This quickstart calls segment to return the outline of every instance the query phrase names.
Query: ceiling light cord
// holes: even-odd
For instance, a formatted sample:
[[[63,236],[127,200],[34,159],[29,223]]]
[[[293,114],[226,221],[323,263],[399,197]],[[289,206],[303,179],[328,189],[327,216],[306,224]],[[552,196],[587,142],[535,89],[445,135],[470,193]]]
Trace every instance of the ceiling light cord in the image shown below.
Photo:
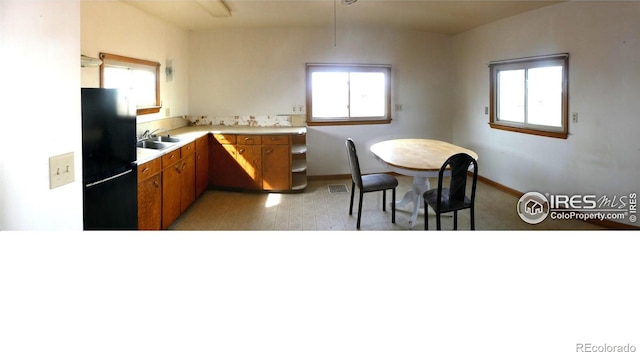
[[[338,46],[337,45],[337,28],[336,11],[336,1],[338,0],[334,0],[333,8],[334,12],[334,47]]]
[[[334,24],[334,47],[338,46],[337,45],[337,0],[334,0],[333,6]],[[342,5],[350,5],[358,1],[356,0],[341,0]]]

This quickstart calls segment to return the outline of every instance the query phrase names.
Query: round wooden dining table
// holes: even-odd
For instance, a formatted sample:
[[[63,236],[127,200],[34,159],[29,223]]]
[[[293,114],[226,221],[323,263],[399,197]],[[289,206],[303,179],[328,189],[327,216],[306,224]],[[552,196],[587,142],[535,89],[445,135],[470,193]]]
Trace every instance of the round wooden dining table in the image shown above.
[[[378,142],[371,146],[370,150],[377,160],[396,173],[414,177],[412,187],[402,199],[396,202],[396,207],[402,207],[409,203],[414,203],[414,208],[409,223],[410,229],[415,226],[420,208],[424,207],[423,193],[430,189],[429,178],[433,177],[437,178],[440,169],[446,160],[451,156],[458,153],[467,153],[477,160],[479,156],[471,150],[444,141],[429,139],[394,139]]]

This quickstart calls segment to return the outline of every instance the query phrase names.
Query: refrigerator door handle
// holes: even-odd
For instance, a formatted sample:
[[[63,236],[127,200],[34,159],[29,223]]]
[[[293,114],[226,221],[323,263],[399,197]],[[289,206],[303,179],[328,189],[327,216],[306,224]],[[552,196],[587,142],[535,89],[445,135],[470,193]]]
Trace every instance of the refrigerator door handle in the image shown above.
[[[101,184],[112,180],[125,175],[129,173],[133,172],[133,169],[130,169],[126,171],[98,181],[91,183],[85,185],[86,189],[87,188]]]

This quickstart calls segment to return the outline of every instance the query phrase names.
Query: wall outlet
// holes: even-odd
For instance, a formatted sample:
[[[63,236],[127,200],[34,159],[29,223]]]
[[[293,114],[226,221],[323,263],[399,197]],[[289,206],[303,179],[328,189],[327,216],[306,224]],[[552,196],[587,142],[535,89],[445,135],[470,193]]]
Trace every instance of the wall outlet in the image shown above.
[[[166,107],[168,108],[165,108],[165,117],[170,117],[170,108]]]
[[[70,183],[74,182],[75,178],[74,177],[75,172],[74,169],[74,152],[64,154],[50,157],[49,160],[49,167],[50,189],[51,189]]]
[[[572,115],[572,121],[575,123],[579,122],[578,121],[578,114],[577,112],[573,112]]]
[[[401,104],[395,104],[395,111],[403,111],[403,105]]]

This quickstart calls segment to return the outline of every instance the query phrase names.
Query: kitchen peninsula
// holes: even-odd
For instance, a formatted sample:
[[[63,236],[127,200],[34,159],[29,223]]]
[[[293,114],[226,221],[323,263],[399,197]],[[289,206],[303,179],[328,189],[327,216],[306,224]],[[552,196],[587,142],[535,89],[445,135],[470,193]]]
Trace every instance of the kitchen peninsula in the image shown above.
[[[272,191],[285,192],[302,191],[306,186],[306,127],[274,127],[218,126],[186,126],[167,131],[173,137],[177,137],[179,141],[166,148],[160,149],[137,148],[138,180],[138,215],[139,229],[166,229],[208,188],[225,189],[239,191]]]

